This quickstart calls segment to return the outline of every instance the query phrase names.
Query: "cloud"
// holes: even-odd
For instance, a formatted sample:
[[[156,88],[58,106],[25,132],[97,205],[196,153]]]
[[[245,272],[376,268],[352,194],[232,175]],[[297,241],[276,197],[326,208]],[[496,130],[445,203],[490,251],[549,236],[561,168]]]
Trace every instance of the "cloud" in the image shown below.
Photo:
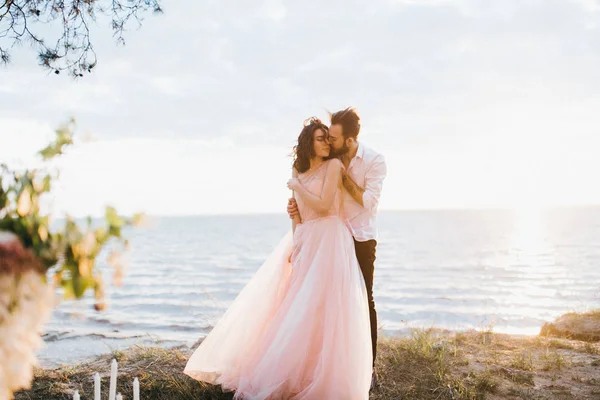
[[[600,11],[600,2],[597,0],[572,0],[572,2],[581,5],[586,11],[591,13],[595,13]]]
[[[285,183],[291,174],[290,163],[286,149],[269,146],[255,146],[242,149],[232,145],[231,141],[223,138],[209,141],[185,139],[167,140],[161,139],[127,138],[116,140],[102,140],[82,145],[72,150],[60,160],[61,178],[54,202],[58,212],[67,212],[82,215],[88,212],[100,215],[106,203],[118,205],[121,212],[130,213],[141,211],[156,215],[180,215],[199,213],[266,212],[284,209],[288,193]],[[268,180],[260,178],[268,175]]]
[[[265,0],[262,5],[261,10],[264,16],[265,17],[276,22],[282,22],[285,18],[287,14],[287,10],[282,1],[280,0]]]
[[[388,154],[391,165],[389,182],[397,182],[404,190],[388,191],[381,203],[387,208],[412,207],[427,203],[483,203],[494,200],[497,191],[506,202],[525,185],[525,180],[515,186],[506,180],[514,171],[504,174],[486,160],[509,166],[522,142],[538,144],[527,148],[533,161],[541,156],[548,168],[538,180],[547,181],[553,176],[585,202],[598,198],[595,193],[572,189],[573,183],[591,179],[591,170],[600,168],[592,159],[580,164],[575,156],[569,159],[576,165],[581,181],[551,166],[562,150],[573,154],[600,145],[597,138],[600,57],[597,0],[512,0],[496,2],[477,0],[375,0],[367,4],[337,0],[325,3],[314,0],[298,3],[265,0],[261,3],[240,0],[234,8],[225,2],[177,2],[167,5],[164,16],[147,17],[141,30],[128,31],[126,47],[115,47],[106,20],[100,20],[94,36],[100,61],[96,72],[75,83],[64,76],[47,75],[35,65],[33,52],[17,51],[15,63],[4,70],[0,91],[0,119],[13,121],[13,125],[0,125],[0,137],[16,131],[28,136],[38,128],[46,133],[73,114],[83,132],[91,132],[103,142],[134,139],[176,142],[228,140],[235,150],[220,153],[224,160],[252,158],[255,149],[277,148],[283,155],[292,147],[304,119],[314,114],[326,119],[326,111],[356,105],[361,113],[363,126],[362,139]],[[164,170],[183,168],[176,156],[164,161]],[[563,197],[562,190],[543,184],[546,197]],[[450,198],[449,182],[461,188],[455,199]],[[265,169],[264,181],[282,180]],[[486,187],[486,195],[472,187],[473,180]],[[14,121],[28,125],[26,133]],[[482,162],[486,169],[473,172]],[[418,182],[429,182],[426,190]]]
[[[36,152],[45,147],[54,136],[54,127],[46,122],[34,119],[29,119],[25,120],[17,118],[5,117],[0,117],[0,162],[7,163],[18,167],[33,165],[37,164]]]

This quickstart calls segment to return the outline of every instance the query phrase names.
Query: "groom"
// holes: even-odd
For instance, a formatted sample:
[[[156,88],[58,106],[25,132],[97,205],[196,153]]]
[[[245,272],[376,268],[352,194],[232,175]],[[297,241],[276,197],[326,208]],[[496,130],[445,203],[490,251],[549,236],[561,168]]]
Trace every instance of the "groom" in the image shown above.
[[[373,357],[373,366],[375,361],[377,341],[377,317],[373,295],[374,264],[376,257],[377,234],[376,223],[376,215],[383,183],[387,170],[384,157],[357,140],[360,129],[360,119],[354,107],[349,108],[330,114],[331,124],[329,131],[329,137],[331,149],[331,156],[338,157],[343,163],[345,167],[342,178],[344,189],[344,215],[346,219],[346,224],[351,231],[354,238],[356,255],[365,281],[368,297]],[[288,203],[287,211],[291,219],[298,214],[297,204],[292,197]],[[375,371],[373,371],[371,390],[377,385]]]

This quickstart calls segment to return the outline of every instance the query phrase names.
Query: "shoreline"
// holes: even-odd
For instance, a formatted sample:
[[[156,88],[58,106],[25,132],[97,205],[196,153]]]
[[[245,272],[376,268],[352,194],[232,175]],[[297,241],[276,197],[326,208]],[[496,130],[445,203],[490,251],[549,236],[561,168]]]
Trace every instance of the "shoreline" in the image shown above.
[[[178,340],[168,339],[148,333],[140,333],[133,335],[122,336],[112,333],[84,333],[49,331],[43,335],[44,346],[37,355],[41,369],[54,369],[65,366],[83,364],[115,351],[124,351],[133,347],[153,347],[162,348],[167,350],[176,347],[187,348],[195,348],[206,335],[193,339],[184,339]],[[379,332],[379,337],[389,339],[406,339],[411,337],[413,331],[428,329],[420,327],[407,327],[401,330],[388,331],[382,328]],[[491,325],[487,328],[481,328],[451,329],[432,326],[431,329],[447,332],[458,333],[472,331],[491,330]],[[494,326],[494,332],[500,334],[506,334],[516,338],[533,338],[538,333],[514,333],[498,330]],[[540,332],[540,328],[536,328],[536,332]]]
[[[600,398],[600,342],[586,341],[555,337],[501,334],[491,330],[455,332],[431,328],[414,330],[411,337],[385,337],[380,339],[376,367],[378,372],[380,385],[370,396],[370,400],[407,399],[419,400],[468,399],[478,400],[523,399],[589,399]],[[222,393],[220,388],[196,382],[182,373],[185,363],[200,341],[191,347],[182,345],[169,349],[154,347],[133,346],[126,350],[117,350],[86,362],[54,368],[36,369],[32,389],[16,393],[15,400],[37,400],[70,399],[74,390],[78,390],[84,399],[93,399],[93,374],[99,371],[103,381],[103,395],[108,389],[108,376],[111,358],[119,360],[119,374],[118,391],[128,398],[132,390],[132,381],[136,376],[140,382],[142,398],[146,400],[162,399],[179,400],[194,398],[201,399],[232,399],[232,393]],[[600,321],[600,312],[578,314],[580,321]]]

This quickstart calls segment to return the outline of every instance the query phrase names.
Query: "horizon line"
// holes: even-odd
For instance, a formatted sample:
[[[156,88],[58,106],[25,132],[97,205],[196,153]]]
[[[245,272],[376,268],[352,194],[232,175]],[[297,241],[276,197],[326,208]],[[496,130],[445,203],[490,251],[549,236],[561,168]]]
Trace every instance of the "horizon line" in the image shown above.
[[[588,204],[560,205],[538,206],[492,206],[470,207],[428,207],[387,208],[378,210],[378,214],[384,212],[436,212],[459,211],[512,211],[535,210],[546,211],[564,209],[573,209],[600,208],[600,204],[593,204]],[[175,218],[198,217],[229,217],[259,215],[285,215],[285,211],[274,211],[242,212],[191,213],[175,214],[169,214],[147,213],[140,211],[144,215],[149,218]],[[89,216],[93,218],[102,218],[104,214],[90,214],[86,215],[70,215],[74,218],[85,218]],[[118,213],[126,217],[130,215],[126,213]]]

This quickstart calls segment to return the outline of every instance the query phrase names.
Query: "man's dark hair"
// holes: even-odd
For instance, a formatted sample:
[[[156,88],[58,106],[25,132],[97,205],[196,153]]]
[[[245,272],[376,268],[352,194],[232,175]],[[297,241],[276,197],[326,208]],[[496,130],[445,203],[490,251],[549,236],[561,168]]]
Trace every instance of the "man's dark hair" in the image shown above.
[[[330,117],[331,125],[340,124],[342,127],[342,131],[344,139],[351,138],[356,139],[360,131],[360,118],[355,108],[353,107],[349,107],[345,109],[334,113],[330,113]]]

